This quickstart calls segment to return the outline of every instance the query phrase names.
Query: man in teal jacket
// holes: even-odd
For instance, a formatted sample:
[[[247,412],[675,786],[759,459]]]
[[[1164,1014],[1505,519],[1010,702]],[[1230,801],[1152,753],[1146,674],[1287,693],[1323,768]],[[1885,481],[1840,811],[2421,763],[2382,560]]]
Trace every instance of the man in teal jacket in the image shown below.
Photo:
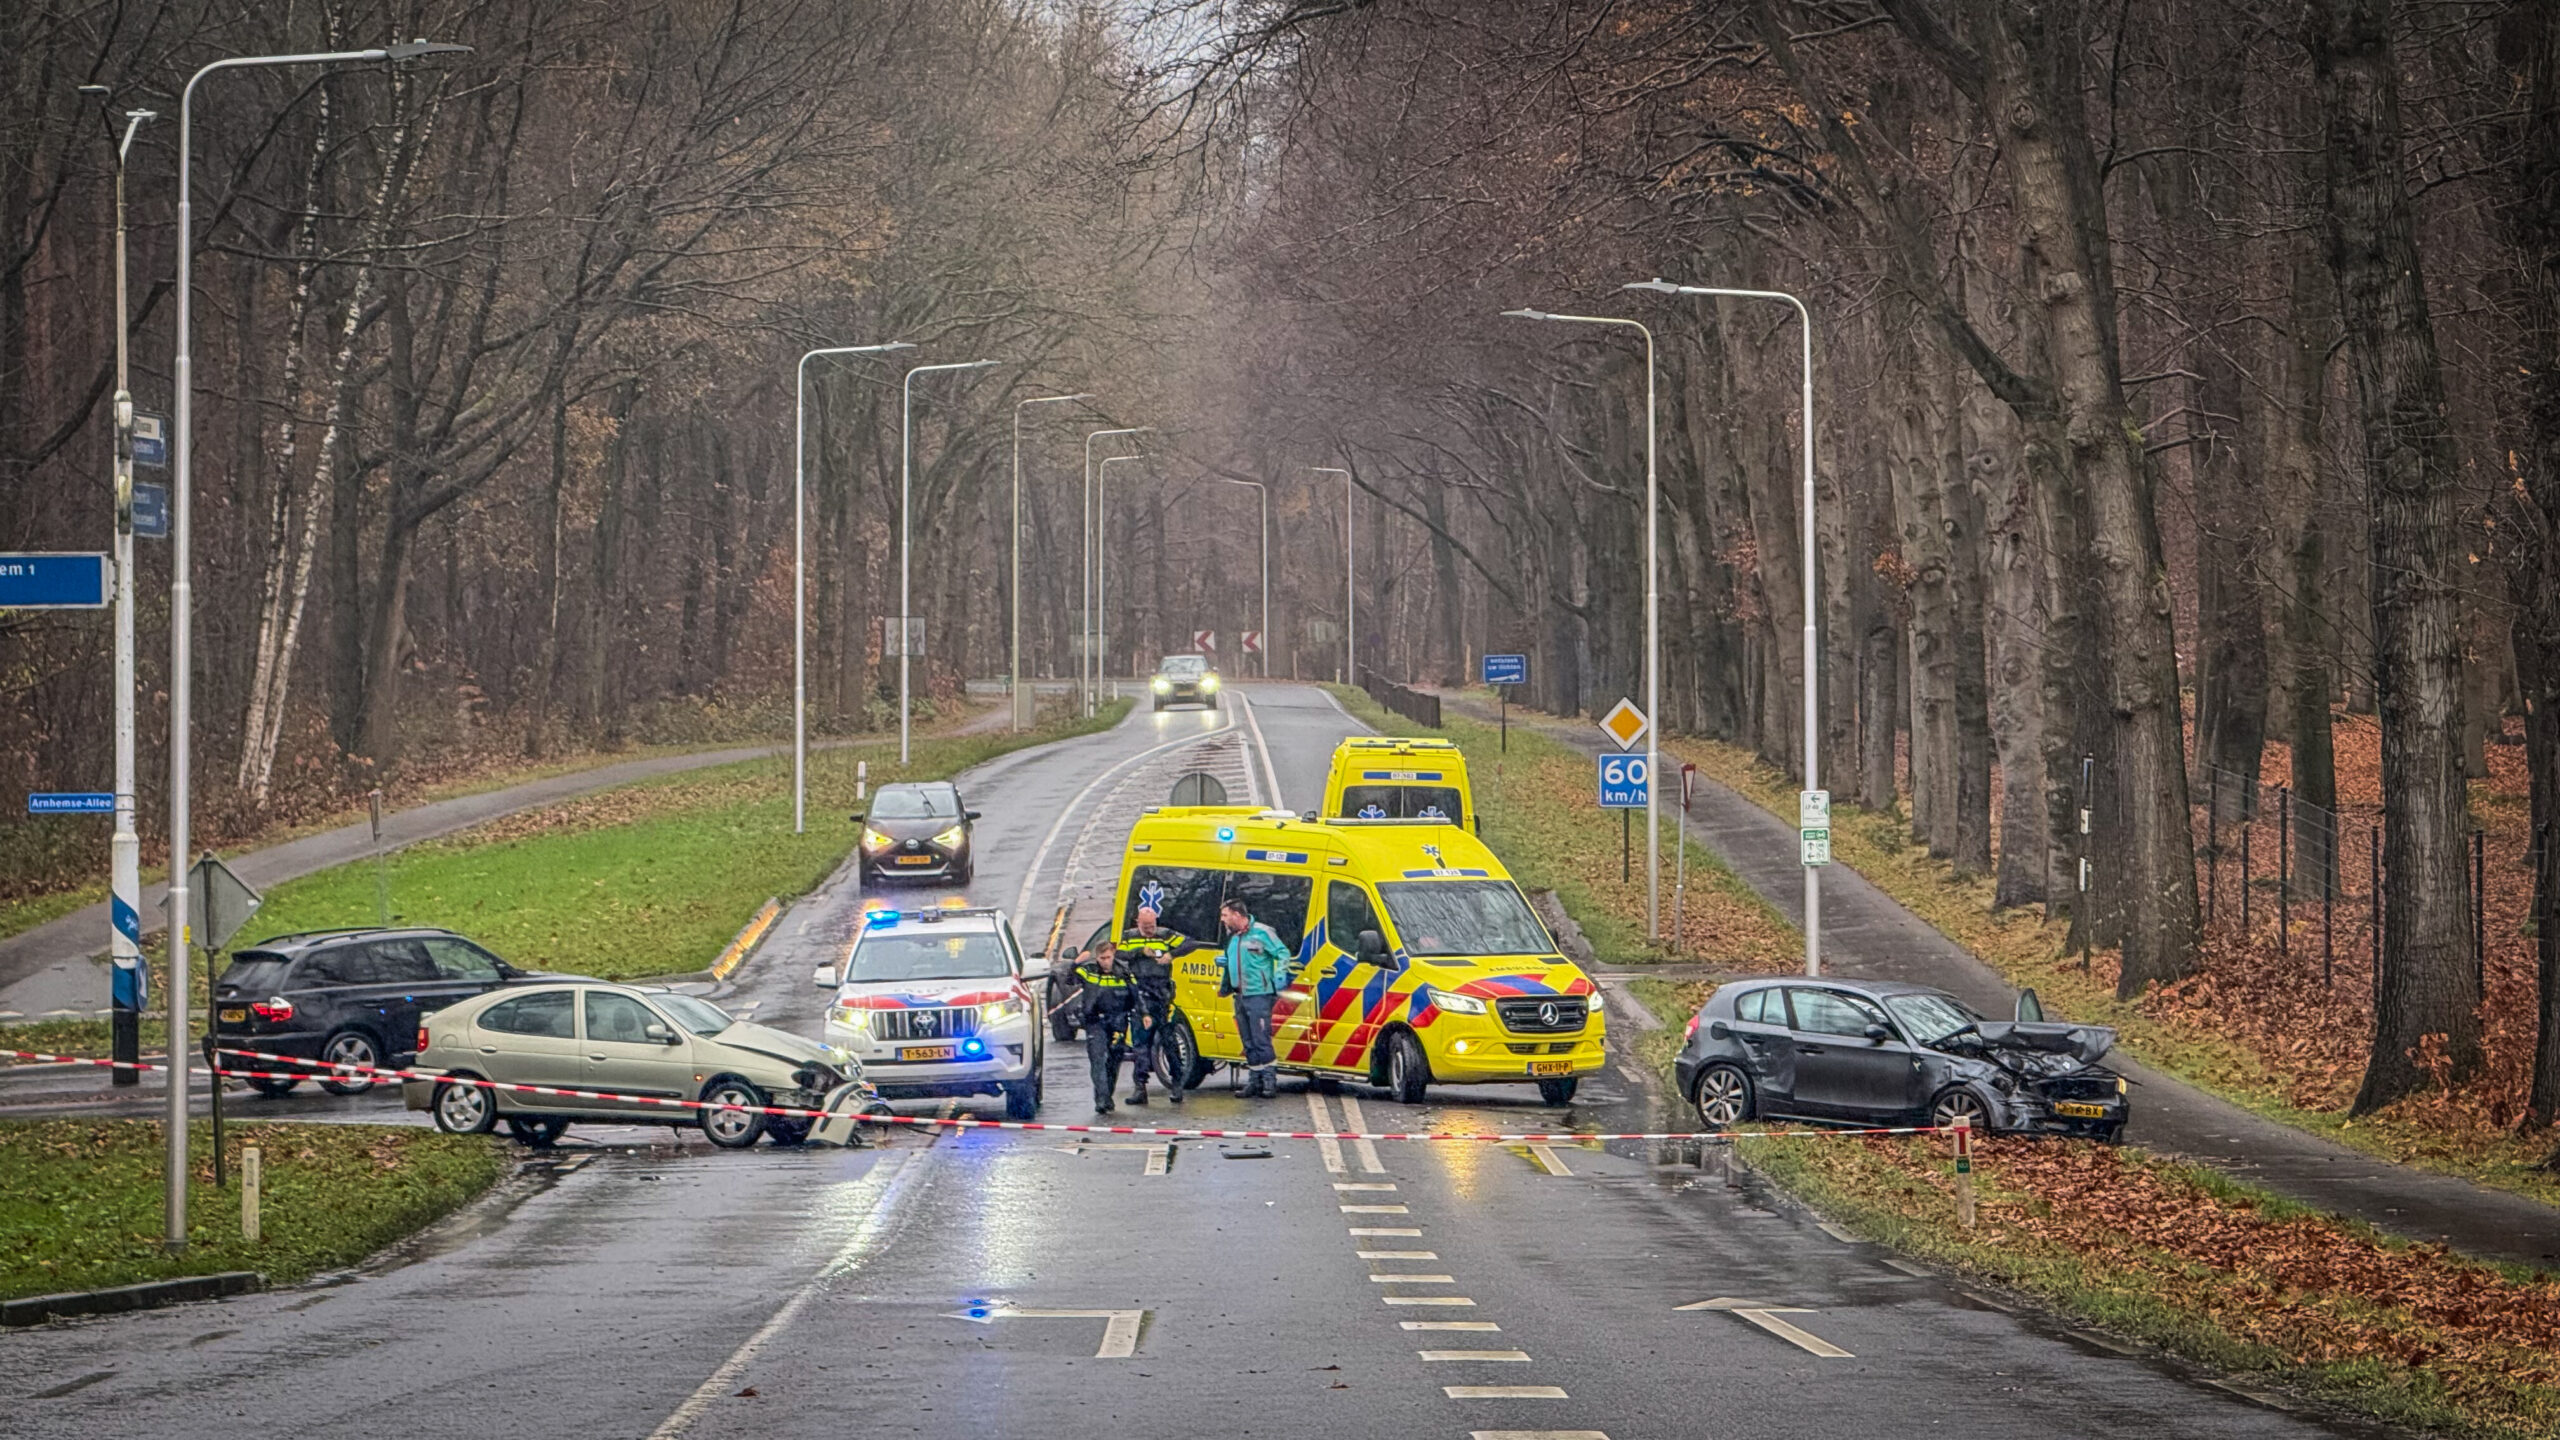
[[[1247,1097],[1277,1097],[1276,1057],[1273,1045],[1273,1013],[1279,993],[1286,987],[1294,968],[1295,957],[1268,926],[1253,920],[1242,901],[1230,899],[1221,907],[1221,920],[1229,936],[1220,963],[1223,988],[1233,995],[1236,1021],[1249,1073]]]

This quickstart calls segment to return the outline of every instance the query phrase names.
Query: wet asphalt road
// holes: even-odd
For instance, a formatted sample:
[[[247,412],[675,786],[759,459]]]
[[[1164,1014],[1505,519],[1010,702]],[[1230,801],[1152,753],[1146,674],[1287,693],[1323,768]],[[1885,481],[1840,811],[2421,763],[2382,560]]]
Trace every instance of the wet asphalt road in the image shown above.
[[[0,1435],[37,1437],[358,1435],[829,1436],[1804,1436],[1855,1434],[2294,1436],[2378,1433],[2273,1407],[2166,1362],[2007,1307],[2018,1302],[1903,1268],[1721,1170],[1643,1145],[1528,1151],[1475,1145],[1229,1144],[978,1131],[904,1134],[876,1150],[718,1153],[694,1135],[593,1131],[606,1147],[571,1150],[359,1276],[243,1299],[0,1335]],[[1014,908],[1027,945],[1040,946],[1064,896],[1096,920],[1109,872],[1127,815],[1195,765],[1262,799],[1309,807],[1346,716],[1312,688],[1248,686],[1251,710],[1136,716],[1113,732],[995,761],[963,782],[984,819],[976,898]],[[1543,1108],[1529,1086],[1436,1092],[1430,1105],[1401,1107],[1360,1086],[1246,1102],[1213,1079],[1181,1109],[1121,1110],[1121,1122],[1250,1128],[1643,1129],[1659,1118],[1659,1097],[1628,1067],[1588,1081],[1573,1107]],[[797,906],[722,1002],[814,1034],[821,1000],[809,970],[849,937],[862,896],[844,876]],[[1045,1120],[1090,1118],[1080,1046],[1049,1053]],[[956,1108],[993,1119],[993,1097]]]

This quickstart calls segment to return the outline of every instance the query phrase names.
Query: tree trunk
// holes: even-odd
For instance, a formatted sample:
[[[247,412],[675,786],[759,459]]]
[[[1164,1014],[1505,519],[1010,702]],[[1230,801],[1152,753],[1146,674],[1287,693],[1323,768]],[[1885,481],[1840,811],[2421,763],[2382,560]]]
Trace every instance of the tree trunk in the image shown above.
[[[2259,514],[2264,497],[2243,470],[2238,419],[2243,403],[2240,369],[2218,342],[2208,340],[2190,351],[2190,363],[2200,378],[2190,382],[2188,422],[2196,497],[2198,615],[2195,752],[2197,780],[2221,817],[2246,819],[2254,815],[2266,732],[2269,680],[2266,631],[2257,570],[2262,531]]]
[[[547,743],[551,711],[560,665],[559,645],[563,584],[565,492],[569,465],[567,426],[569,402],[565,395],[554,398],[548,474],[535,541],[537,600],[541,629],[530,679],[531,691],[524,748],[527,758],[540,758]]]
[[[2385,853],[2383,943],[2371,1057],[2353,1109],[2366,1114],[2418,1089],[2430,1080],[2420,1047],[2440,1044],[2452,1078],[2468,1076],[2480,1060],[2479,998],[2470,932],[2465,783],[2459,746],[2462,706],[2455,454],[2405,182],[2389,0],[2312,0],[2309,40],[2324,109],[2328,239],[2342,299],[2342,320],[2359,393],[2371,510],[2375,689],[2380,715]]]
[[[2287,735],[2291,757],[2295,872],[2311,897],[2334,893],[2341,880],[2332,715],[2337,689],[2332,657],[2338,640],[2327,597],[2326,517],[2328,488],[2323,448],[2327,393],[2327,360],[2335,327],[2334,278],[2307,243],[2290,244],[2287,328],[2269,346],[2276,413],[2260,426],[2270,452],[2270,498],[2290,512],[2292,533],[2288,558],[2290,589],[2282,612],[2288,675]]]
[[[1907,345],[1897,347],[1898,369],[1911,378],[1900,387],[1893,421],[1894,449],[1892,476],[1901,556],[1909,579],[1908,674],[1910,690],[1911,837],[1941,860],[1955,855],[1958,828],[1957,621],[1946,503],[1951,426],[1926,360]]]

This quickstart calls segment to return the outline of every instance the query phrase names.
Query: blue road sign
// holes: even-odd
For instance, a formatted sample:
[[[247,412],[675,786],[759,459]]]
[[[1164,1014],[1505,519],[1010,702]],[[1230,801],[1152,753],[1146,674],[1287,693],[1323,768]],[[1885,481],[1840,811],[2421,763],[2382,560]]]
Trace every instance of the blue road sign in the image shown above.
[[[1528,683],[1528,657],[1524,654],[1488,654],[1482,657],[1483,683],[1489,685],[1515,685]]]
[[[1603,808],[1642,809],[1647,803],[1649,785],[1649,768],[1646,756],[1638,752],[1599,755],[1597,770],[1599,803]]]
[[[167,466],[167,423],[165,417],[146,413],[136,413],[131,440],[133,463],[138,467],[158,469]]]
[[[56,792],[52,793],[31,793],[28,797],[28,814],[113,813],[115,798],[112,792]]]
[[[109,604],[111,565],[106,553],[58,552],[0,554],[0,608],[101,608]]]
[[[168,488],[162,483],[137,482],[133,488],[133,525],[135,535],[142,538],[167,539],[170,529]]]

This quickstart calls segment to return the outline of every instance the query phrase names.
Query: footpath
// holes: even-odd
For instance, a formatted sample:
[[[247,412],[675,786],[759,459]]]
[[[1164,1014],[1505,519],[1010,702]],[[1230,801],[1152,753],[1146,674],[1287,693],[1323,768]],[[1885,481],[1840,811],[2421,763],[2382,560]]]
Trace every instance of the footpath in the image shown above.
[[[2404,1239],[2443,1244],[2468,1255],[2547,1269],[2560,1267],[2560,1210],[2522,1196],[2380,1160],[2255,1114],[2117,1052],[2109,1061],[2135,1082],[2135,1117],[2126,1135],[2130,1142],[2187,1159],[2323,1211],[2346,1215]],[[1822,891],[1825,972],[1850,977],[1926,984],[1953,993],[1986,1014],[2008,1015],[2017,993],[2000,975],[1843,864],[1827,866]],[[1798,838],[1790,826],[1736,791],[1698,775],[1689,812],[1689,833],[1798,927],[1804,924]],[[1514,709],[1508,723],[1532,728],[1588,755],[1616,749],[1593,725]],[[1443,706],[1474,721],[1493,723],[1495,705],[1469,694],[1441,692]]]

